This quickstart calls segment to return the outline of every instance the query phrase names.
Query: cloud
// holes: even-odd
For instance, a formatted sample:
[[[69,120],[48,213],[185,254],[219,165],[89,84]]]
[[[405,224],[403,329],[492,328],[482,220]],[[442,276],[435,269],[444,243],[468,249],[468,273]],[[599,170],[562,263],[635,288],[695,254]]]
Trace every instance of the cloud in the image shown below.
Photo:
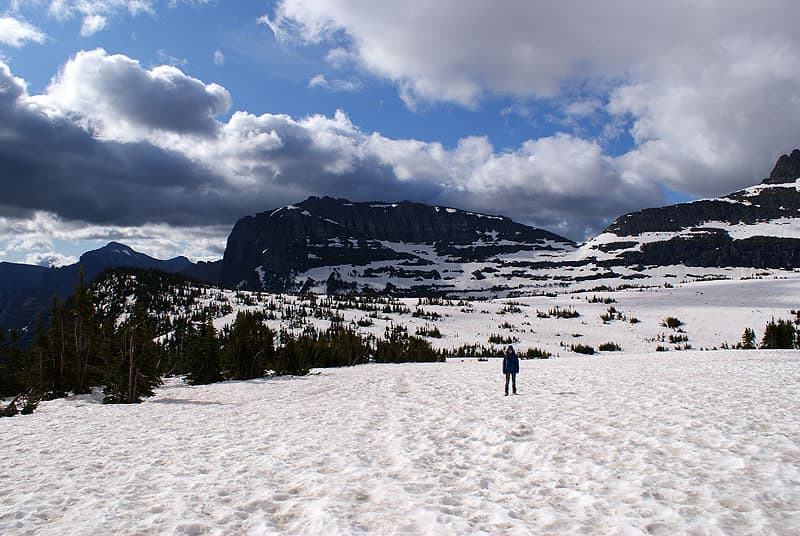
[[[218,84],[207,84],[186,75],[176,67],[163,65],[147,70],[136,61],[121,55],[109,55],[101,49],[80,52],[63,67],[39,101],[49,106],[75,115],[102,136],[123,141],[140,140],[147,132],[160,130],[184,134],[189,133],[211,134],[218,128],[214,117],[227,111],[231,104],[230,94]]]
[[[188,59],[179,57],[173,56],[169,54],[163,49],[159,49],[157,52],[158,59],[162,64],[169,65],[176,67],[183,67],[187,66],[189,62]]]
[[[156,258],[166,259],[182,254],[194,260],[213,260],[221,258],[224,251],[225,241],[230,231],[230,225],[217,225],[177,227],[166,224],[148,224],[132,226],[99,225],[75,220],[65,220],[52,213],[40,211],[20,217],[11,215],[4,211],[0,217],[0,258],[43,265],[51,261],[58,265],[69,264],[75,255],[59,253],[54,246],[54,242],[76,244],[77,254],[101,246],[111,241],[121,242]]]
[[[0,43],[16,48],[23,46],[26,42],[43,43],[47,36],[40,30],[36,27],[22,20],[9,16],[0,16]]]
[[[543,118],[582,133],[579,123],[599,114],[608,126],[597,139],[604,143],[627,132],[634,141],[635,149],[616,163],[622,172],[694,195],[719,195],[752,183],[766,173],[778,155],[795,147],[800,139],[800,35],[787,15],[797,8],[792,0],[725,0],[654,2],[631,0],[539,2],[508,0],[499,9],[495,2],[449,0],[429,1],[280,0],[264,20],[285,44],[326,48],[338,66],[354,64],[356,69],[392,82],[411,110],[421,104],[453,103],[474,109],[491,98],[511,99],[515,104],[504,109],[505,114],[522,114],[535,121],[537,114],[559,109],[563,117]],[[583,88],[576,100],[575,88]]]
[[[134,225],[150,222],[162,222],[174,225],[194,225],[228,221],[238,210],[233,199],[221,199],[211,194],[215,183],[221,179],[200,163],[193,162],[182,154],[145,142],[124,142],[100,139],[92,132],[76,124],[73,112],[60,110],[54,107],[57,101],[33,98],[27,95],[23,82],[12,76],[7,66],[2,63],[0,71],[0,136],[5,141],[0,146],[0,166],[4,171],[0,180],[2,213],[22,215],[42,211],[49,211],[65,219],[103,224]]]
[[[612,92],[608,111],[618,116],[631,118],[630,133],[636,144],[636,148],[620,159],[623,166],[639,176],[663,182],[674,189],[705,196],[738,189],[766,176],[779,155],[797,147],[800,142],[800,49],[781,38],[772,38],[757,46],[746,39],[735,39],[720,43],[716,51],[717,61],[708,62],[701,58],[688,58],[660,66],[644,67],[640,80],[624,84]]]
[[[108,21],[105,16],[97,14],[85,16],[82,23],[80,34],[85,37],[90,36],[102,30],[106,27]]]
[[[77,262],[78,258],[74,256],[64,255],[60,253],[52,251],[47,252],[39,252],[29,253],[24,260],[24,264],[28,264],[49,267],[59,267],[73,264]]]
[[[358,82],[353,80],[337,79],[329,80],[322,74],[317,74],[310,79],[307,87],[324,89],[330,91],[339,91],[350,92],[359,90],[362,85]]]
[[[47,5],[47,14],[59,21],[66,21],[76,17],[81,19],[80,35],[86,37],[93,35],[103,30],[115,19],[119,20],[126,16],[134,17],[144,14],[156,17],[160,4],[165,4],[171,9],[180,4],[188,4],[194,6],[200,6],[208,4],[209,0],[169,0],[165,2],[156,0],[14,0],[11,3],[11,11],[36,10],[38,13],[43,6]]]
[[[358,201],[404,199],[463,207],[485,212],[501,213],[578,238],[600,229],[619,212],[661,201],[661,191],[652,184],[627,175],[614,159],[604,156],[597,143],[565,134],[528,141],[512,151],[497,152],[486,137],[463,138],[453,150],[434,142],[388,138],[378,133],[363,133],[344,112],[295,118],[286,115],[234,112],[226,122],[212,116],[228,106],[230,97],[224,89],[192,78],[173,67],[144,68],[134,60],[97,50],[79,53],[64,66],[43,95],[27,95],[24,81],[14,77],[8,67],[0,63],[0,137],[8,141],[0,146],[1,188],[5,191],[0,212],[23,221],[34,219],[77,229],[110,229],[109,238],[121,240],[139,226],[157,236],[188,235],[188,228],[213,229],[220,248],[231,225],[242,216],[298,201],[310,195],[334,195]]]
[[[221,50],[218,49],[214,51],[213,56],[213,60],[215,65],[220,66],[224,65],[226,60],[225,56]]]

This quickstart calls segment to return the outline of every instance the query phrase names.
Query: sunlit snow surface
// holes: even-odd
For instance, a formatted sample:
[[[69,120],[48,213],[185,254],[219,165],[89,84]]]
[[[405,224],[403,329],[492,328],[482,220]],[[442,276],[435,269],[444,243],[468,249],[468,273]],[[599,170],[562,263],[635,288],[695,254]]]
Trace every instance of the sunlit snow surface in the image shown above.
[[[797,352],[727,351],[568,358],[522,362],[518,396],[503,397],[499,361],[453,360],[445,364],[373,365],[318,371],[307,377],[189,387],[174,382],[158,390],[157,396],[138,406],[103,406],[87,396],[44,403],[34,415],[0,420],[0,534],[346,534],[357,533],[464,534],[596,533],[607,534],[797,534],[800,521],[800,357]]]

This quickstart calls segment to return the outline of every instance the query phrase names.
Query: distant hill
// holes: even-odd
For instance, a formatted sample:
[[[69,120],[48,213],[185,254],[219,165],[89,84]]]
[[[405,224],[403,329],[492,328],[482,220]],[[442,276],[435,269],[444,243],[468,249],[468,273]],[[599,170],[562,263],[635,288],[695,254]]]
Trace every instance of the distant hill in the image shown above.
[[[203,280],[215,282],[219,277],[220,262],[195,264],[185,257],[181,256],[166,260],[155,259],[118,242],[111,242],[104,247],[84,253],[78,262],[68,266],[47,268],[39,266],[4,262],[0,262],[0,328],[30,329],[37,314],[41,314],[46,317],[50,309],[53,296],[63,299],[70,295],[78,282],[81,269],[87,283],[109,268],[126,267],[160,270],[171,273],[180,273]]]

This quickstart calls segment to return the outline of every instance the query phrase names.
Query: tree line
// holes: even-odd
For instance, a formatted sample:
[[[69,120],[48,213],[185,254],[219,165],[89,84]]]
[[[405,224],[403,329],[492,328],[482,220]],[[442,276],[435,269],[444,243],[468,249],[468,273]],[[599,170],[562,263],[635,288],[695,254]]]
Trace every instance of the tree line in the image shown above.
[[[7,409],[6,414],[14,414],[20,407],[32,409],[39,400],[91,392],[92,387],[102,386],[105,403],[134,403],[151,394],[164,375],[185,375],[190,384],[204,384],[228,380],[245,380],[267,375],[305,375],[311,368],[345,366],[374,362],[438,361],[444,358],[425,339],[408,335],[402,328],[387,329],[384,339],[361,335],[351,327],[335,322],[328,329],[320,330],[308,327],[300,334],[284,331],[275,332],[266,325],[269,312],[240,311],[231,325],[218,330],[213,325],[211,312],[203,310],[189,316],[169,317],[163,312],[155,314],[147,298],[154,292],[153,281],[148,281],[144,291],[130,295],[127,309],[119,308],[119,299],[126,294],[120,289],[115,301],[108,302],[108,289],[94,293],[81,277],[75,292],[63,304],[54,299],[48,323],[38,322],[33,342],[22,349],[17,332],[0,333],[0,397],[18,397]],[[140,280],[155,275],[144,272],[139,275]]]

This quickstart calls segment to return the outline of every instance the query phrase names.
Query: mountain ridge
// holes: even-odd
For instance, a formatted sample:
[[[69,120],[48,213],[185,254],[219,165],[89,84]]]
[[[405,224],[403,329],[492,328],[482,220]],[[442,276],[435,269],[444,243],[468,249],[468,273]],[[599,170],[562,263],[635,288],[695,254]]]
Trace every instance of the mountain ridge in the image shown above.
[[[489,256],[504,253],[534,252],[540,250],[554,251],[574,248],[576,243],[553,233],[514,222],[510,218],[406,201],[394,203],[380,202],[356,202],[328,197],[310,197],[305,201],[239,219],[229,237],[224,257],[221,282],[225,285],[252,290],[297,290],[318,284],[320,273],[307,273],[318,268],[337,266],[362,267],[366,277],[388,267],[379,263],[393,263],[394,274],[402,279],[441,280],[441,273],[432,273],[422,267],[441,264],[444,258],[451,264],[485,260]],[[335,271],[329,271],[325,278],[335,277]],[[382,290],[370,284],[370,288]]]
[[[178,273],[225,287],[264,291],[334,293],[376,292],[402,296],[445,294],[473,297],[561,292],[594,286],[655,285],[663,283],[663,267],[684,267],[669,271],[693,279],[708,277],[753,277],[760,269],[793,270],[800,267],[800,149],[779,157],[770,175],[759,183],[721,197],[640,210],[617,217],[602,233],[580,246],[551,232],[517,223],[507,217],[413,202],[360,202],[313,196],[301,202],[241,218],[230,233],[224,257],[218,261],[194,263],[182,256],[160,261],[116,241],[83,254],[77,263],[55,269],[0,261],[0,328],[29,326],[37,313],[47,314],[53,295],[63,299],[72,292],[82,268],[87,282],[107,268],[134,267]]]

